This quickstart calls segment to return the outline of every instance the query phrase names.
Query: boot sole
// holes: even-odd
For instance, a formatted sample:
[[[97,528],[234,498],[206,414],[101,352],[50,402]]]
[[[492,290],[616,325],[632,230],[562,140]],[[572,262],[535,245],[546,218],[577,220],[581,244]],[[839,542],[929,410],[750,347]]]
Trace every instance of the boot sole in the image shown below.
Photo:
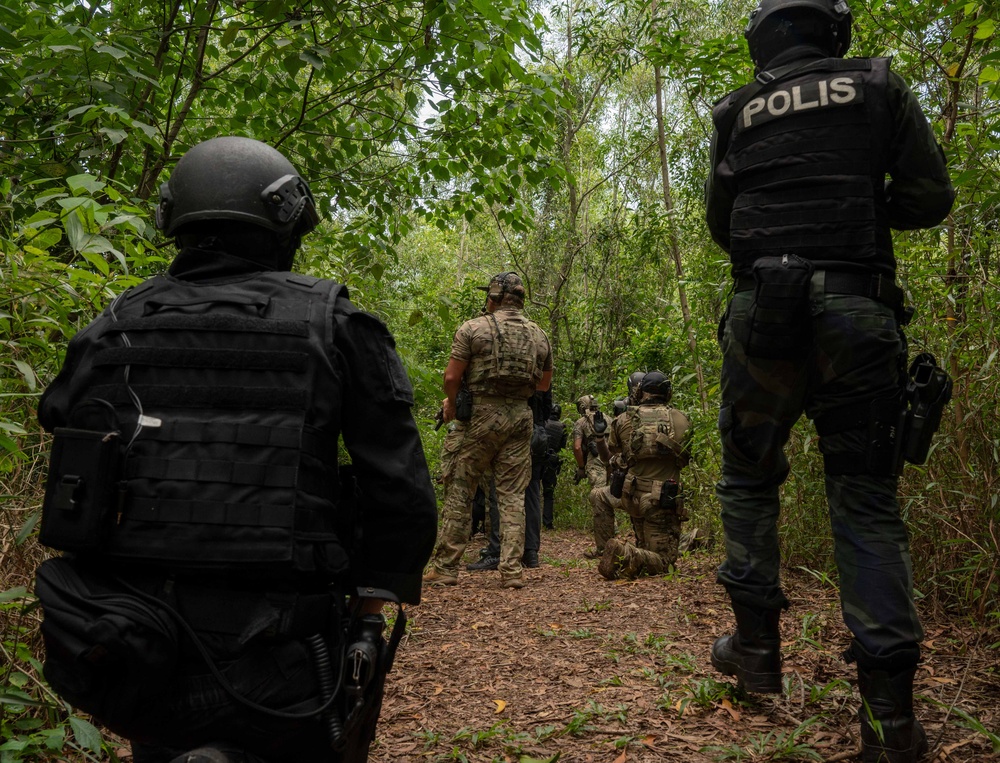
[[[738,664],[718,658],[712,653],[711,662],[716,669],[724,675],[732,676],[737,678],[738,686],[745,691],[752,693],[771,694],[779,694],[783,693],[781,673],[755,673],[744,670]]]

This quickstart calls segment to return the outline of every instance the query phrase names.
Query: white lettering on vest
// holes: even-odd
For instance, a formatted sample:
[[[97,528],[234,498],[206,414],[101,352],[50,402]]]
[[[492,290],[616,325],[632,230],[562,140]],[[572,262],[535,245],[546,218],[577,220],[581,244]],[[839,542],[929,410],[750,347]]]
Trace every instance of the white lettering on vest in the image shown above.
[[[765,106],[765,102],[763,98],[757,97],[747,103],[743,110],[743,117],[744,125],[748,127],[750,126],[752,116],[763,110]]]
[[[839,77],[830,82],[831,93],[830,98],[834,102],[842,104],[852,101],[855,97],[857,92],[853,86],[853,80],[848,77]]]
[[[745,129],[754,124],[754,116],[761,115],[755,120],[758,124],[784,115],[814,109],[864,101],[859,81],[850,76],[842,76],[793,86],[789,89],[775,90],[766,97],[754,97],[742,109],[740,126]]]
[[[779,116],[785,113],[791,105],[791,101],[788,91],[780,90],[771,94],[768,99],[767,104],[768,112],[775,116]],[[776,106],[776,101],[781,99],[783,106]]]
[[[801,86],[793,86],[792,91],[793,110],[798,111],[819,107],[819,101],[802,101]]]

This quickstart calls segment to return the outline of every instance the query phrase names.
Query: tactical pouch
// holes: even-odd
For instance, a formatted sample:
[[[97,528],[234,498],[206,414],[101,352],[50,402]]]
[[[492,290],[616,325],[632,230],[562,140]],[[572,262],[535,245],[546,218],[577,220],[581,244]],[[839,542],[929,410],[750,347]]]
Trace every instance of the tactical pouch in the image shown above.
[[[119,478],[121,466],[120,433],[64,428],[55,428],[43,506],[39,540],[42,544],[63,551],[85,552],[100,549],[113,525],[119,498]]]
[[[36,572],[35,590],[44,612],[41,628],[46,654],[43,671],[47,681],[61,696],[75,707],[93,715],[119,735],[131,736],[151,713],[150,707],[161,697],[175,672],[179,650],[177,625],[164,610],[127,592],[113,580],[65,557],[57,557],[43,562]]]
[[[934,356],[928,353],[922,353],[915,358],[908,369],[907,395],[910,405],[907,416],[907,432],[904,449],[905,460],[918,465],[926,462],[932,437],[939,427],[944,406],[950,401],[952,393],[952,381],[945,371],[938,367]]]
[[[610,474],[609,487],[610,493],[614,498],[619,499],[622,497],[624,484],[627,474],[627,470],[619,467],[613,467]]]
[[[464,388],[459,390],[456,396],[456,420],[463,422],[467,422],[472,419],[473,407],[473,399],[470,391]]]
[[[591,457],[599,457],[599,450],[597,445],[595,441],[591,440],[587,445],[587,449]]]
[[[666,480],[662,485],[659,500],[659,508],[670,511],[676,511],[678,506],[679,492],[679,484],[673,480]]]
[[[748,311],[746,322],[737,333],[748,357],[771,359],[789,359],[802,356],[807,349],[811,332],[810,309],[810,284],[814,269],[812,262],[791,254],[762,257],[753,264],[754,296]]]

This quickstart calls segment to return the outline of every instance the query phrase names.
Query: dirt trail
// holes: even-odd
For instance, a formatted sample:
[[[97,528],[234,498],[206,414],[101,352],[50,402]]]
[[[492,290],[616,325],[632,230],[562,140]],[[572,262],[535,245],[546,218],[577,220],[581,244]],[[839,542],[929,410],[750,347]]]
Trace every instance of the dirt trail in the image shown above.
[[[739,697],[708,662],[711,641],[732,626],[724,591],[714,581],[715,555],[701,552],[681,561],[673,576],[629,582],[607,582],[596,573],[596,563],[582,558],[589,539],[582,532],[557,530],[543,533],[541,568],[527,571],[528,586],[521,590],[502,590],[497,572],[462,573],[458,586],[426,588],[422,605],[411,609],[411,632],[400,649],[387,693],[371,763],[410,761],[519,761],[519,757],[575,763],[650,763],[657,761],[853,760],[859,745],[855,672],[838,657],[849,644],[834,590],[804,573],[793,573],[783,582],[793,608],[781,621],[787,690],[781,697]],[[929,761],[964,763],[999,760],[987,740],[959,716],[969,713],[995,734],[1000,726],[1000,681],[995,653],[979,635],[926,619],[925,661],[917,675],[918,710],[933,745]],[[474,540],[466,560],[472,560],[480,545]],[[947,714],[957,695],[957,709]]]

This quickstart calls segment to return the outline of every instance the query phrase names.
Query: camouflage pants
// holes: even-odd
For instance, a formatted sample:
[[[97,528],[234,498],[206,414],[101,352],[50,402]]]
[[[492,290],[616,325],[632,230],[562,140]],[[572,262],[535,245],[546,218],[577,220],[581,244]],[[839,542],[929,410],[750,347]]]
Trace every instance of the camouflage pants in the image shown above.
[[[500,518],[500,537],[501,549],[499,570],[504,580],[520,577],[522,573],[521,559],[524,550],[525,517],[524,494],[531,476],[530,445],[532,430],[532,414],[527,405],[476,403],[472,419],[461,426],[464,430],[461,446],[453,459],[442,511],[442,524],[433,564],[440,572],[455,576],[469,540],[471,523],[471,501],[484,472],[491,471],[494,477]]]
[[[677,557],[680,537],[680,520],[675,510],[660,507],[660,497],[647,492],[636,491],[632,493],[624,492],[621,502],[622,507],[632,518],[637,542],[634,550],[626,548],[627,553],[625,570],[631,577],[662,574],[672,568]]]
[[[597,457],[589,456],[586,462],[585,468],[588,480],[592,489],[603,487],[608,484],[608,470],[606,465]]]
[[[594,487],[589,494],[592,510],[594,539],[597,553],[603,553],[606,544],[615,534],[615,510],[621,508],[621,501],[611,495],[609,486]]]
[[[789,465],[783,451],[793,425],[804,412],[810,420],[850,403],[893,397],[899,391],[901,341],[893,311],[880,303],[863,297],[815,293],[812,300],[813,343],[806,356],[795,360],[748,358],[733,329],[745,320],[753,292],[734,294],[723,333],[722,405],[718,419],[723,455],[717,494],[721,504],[727,555],[717,574],[734,601],[758,609],[774,609],[788,606],[779,584],[779,488],[788,475]],[[867,474],[825,475],[826,491],[840,581],[842,611],[846,624],[863,647],[875,657],[918,642],[923,634],[913,605],[911,563],[907,531],[898,509],[896,477]],[[856,429],[820,437],[820,450],[825,454],[865,453],[868,429]]]

